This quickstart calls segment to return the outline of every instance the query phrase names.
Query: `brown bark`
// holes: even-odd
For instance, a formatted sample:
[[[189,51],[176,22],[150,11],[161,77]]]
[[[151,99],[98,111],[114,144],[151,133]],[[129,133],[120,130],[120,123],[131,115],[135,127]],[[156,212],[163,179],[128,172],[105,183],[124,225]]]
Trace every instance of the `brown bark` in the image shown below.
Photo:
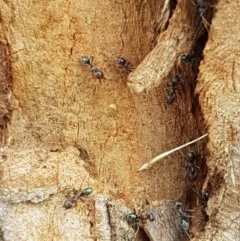
[[[6,116],[12,114],[10,122],[2,126],[0,209],[0,237],[5,240],[182,240],[189,238],[181,229],[179,216],[174,207],[174,202],[180,195],[185,207],[194,209],[191,219],[190,235],[196,240],[238,240],[239,187],[238,146],[239,88],[237,80],[239,76],[239,34],[239,2],[228,2],[228,8],[222,0],[214,5],[214,14],[210,32],[207,34],[197,10],[192,2],[179,1],[176,5],[169,1],[95,1],[39,1],[35,2],[17,1],[1,1],[0,55],[1,64],[11,60],[13,89],[9,88],[11,95],[11,109],[5,101]],[[137,172],[138,168],[145,162],[158,154],[196,138],[207,131],[210,137],[182,151],[194,150],[198,155],[197,163],[201,169],[194,183],[187,180],[185,167],[187,162],[180,153],[176,153],[145,171]],[[135,210],[138,215],[153,212],[155,221],[140,222],[140,228],[135,239],[137,226],[127,224],[125,216]],[[180,54],[202,51],[207,40],[203,59],[198,70],[198,63],[182,64],[179,60]],[[182,82],[176,89],[176,97],[172,105],[165,103],[170,77],[177,74]],[[79,56],[88,56],[96,67],[103,71],[105,78],[101,83],[93,77],[88,67],[79,61]],[[75,206],[69,209],[63,207],[64,202],[75,195],[73,190],[81,190],[87,187],[93,187],[93,193],[76,201]],[[115,66],[114,59],[119,55],[129,60],[136,68],[129,76]],[[212,192],[207,208],[209,221],[206,223],[205,206],[196,193],[206,187],[211,188]],[[9,69],[2,67],[0,76],[3,89],[2,75],[10,79]],[[194,91],[197,83],[197,96]]]
[[[204,52],[205,57],[200,67],[200,71],[198,89],[200,96],[200,101],[206,124],[208,128],[209,137],[208,148],[210,151],[208,159],[208,176],[204,183],[213,185],[213,197],[209,202],[207,211],[211,218],[206,228],[206,232],[201,236],[201,240],[240,240],[239,201],[239,192],[240,188],[239,175],[239,124],[240,108],[239,110],[240,99],[239,95],[240,91],[239,79],[240,73],[240,57],[240,47],[239,49],[240,37],[239,28],[240,18],[238,13],[240,6],[239,2],[228,2],[220,1],[216,8],[216,14],[212,24],[213,29]]]

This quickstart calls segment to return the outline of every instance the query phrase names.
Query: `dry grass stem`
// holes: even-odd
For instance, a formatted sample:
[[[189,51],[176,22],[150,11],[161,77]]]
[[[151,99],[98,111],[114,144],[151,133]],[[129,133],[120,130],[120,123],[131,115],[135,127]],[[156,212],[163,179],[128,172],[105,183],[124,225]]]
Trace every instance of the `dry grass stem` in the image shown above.
[[[180,146],[168,151],[161,154],[157,156],[148,162],[143,164],[138,170],[139,171],[145,170],[149,168],[155,163],[166,157],[171,154],[179,150],[196,142],[206,137],[209,134],[204,134],[204,135],[194,140]]]

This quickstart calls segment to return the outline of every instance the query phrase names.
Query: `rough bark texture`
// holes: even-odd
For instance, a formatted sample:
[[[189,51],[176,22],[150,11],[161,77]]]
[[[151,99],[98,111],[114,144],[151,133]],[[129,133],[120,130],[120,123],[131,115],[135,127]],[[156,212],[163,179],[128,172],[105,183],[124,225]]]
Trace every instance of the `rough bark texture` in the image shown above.
[[[240,215],[239,201],[240,183],[239,143],[240,139],[239,133],[240,99],[240,85],[239,81],[240,73],[240,36],[239,29],[240,17],[238,13],[240,6],[240,2],[225,1],[220,1],[216,8],[216,15],[212,23],[212,33],[209,38],[207,45],[204,51],[204,60],[200,67],[200,71],[198,89],[200,96],[200,101],[206,124],[208,128],[209,137],[208,148],[210,151],[208,157],[208,176],[204,184],[211,184],[213,188],[213,192],[212,197],[209,202],[207,211],[210,218],[209,223],[206,228],[206,232],[200,236],[201,240],[240,240],[240,223],[239,219]]]
[[[210,32],[206,31],[195,5],[189,0],[175,3],[170,1],[96,1],[0,1],[0,85],[0,127],[1,131],[0,194],[0,240],[8,241],[19,240],[151,240],[184,240],[188,238],[180,226],[180,218],[174,206],[174,200],[180,197],[184,204],[184,209],[194,209],[188,231],[194,240],[239,240],[239,234],[239,120],[239,13],[240,7],[238,1],[219,2],[209,8],[207,19],[210,23],[211,12],[214,12]],[[137,172],[138,166],[160,153],[196,138],[208,131],[210,137],[182,151],[194,150],[197,155],[197,165],[201,168],[195,181],[191,182],[186,177],[186,162],[181,153],[174,154],[144,172]],[[81,197],[70,210],[63,207],[64,202],[75,195],[74,189],[78,191],[90,186],[95,191],[87,197]],[[88,56],[94,65],[103,71],[105,78],[101,83],[93,77],[88,67],[79,61],[80,56]],[[166,101],[170,78],[176,75],[180,77],[181,83],[176,89],[175,101],[169,106]],[[115,65],[114,60],[118,56],[122,56],[130,61],[136,68],[129,76]],[[155,217],[154,221],[142,221],[136,224],[127,223],[126,214],[135,212],[140,216],[151,212]],[[179,60],[181,54],[200,54],[204,48],[202,62],[182,64]],[[206,187],[212,191],[208,204],[200,195]]]

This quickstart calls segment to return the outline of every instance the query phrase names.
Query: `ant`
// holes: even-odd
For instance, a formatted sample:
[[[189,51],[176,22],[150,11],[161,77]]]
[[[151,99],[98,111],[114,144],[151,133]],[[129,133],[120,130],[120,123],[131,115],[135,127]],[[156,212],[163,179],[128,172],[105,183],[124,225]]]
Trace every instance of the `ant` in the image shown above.
[[[116,65],[118,68],[123,68],[128,75],[131,71],[132,71],[133,67],[130,62],[122,57],[118,57],[115,59]]]
[[[202,195],[196,190],[197,189],[192,188],[193,190],[197,195],[200,199],[200,204],[204,206],[204,207],[206,206],[209,199],[211,195],[211,188],[210,186],[206,188],[205,188]]]
[[[180,225],[182,229],[186,234],[189,238],[190,240],[190,234],[189,236],[188,230],[190,226],[190,222],[189,218],[192,217],[188,215],[187,212],[183,211],[182,206],[183,205],[181,201],[176,201],[175,204],[175,209],[178,213],[180,217]]]
[[[75,206],[77,200],[81,198],[81,197],[85,197],[90,195],[93,191],[93,189],[89,187],[81,191],[78,191],[74,196],[69,199],[65,201],[63,206],[67,209],[69,209],[73,207],[74,206]]]
[[[140,222],[144,223],[147,220],[151,221],[151,222],[155,220],[155,215],[154,217],[153,213],[144,214],[139,216],[134,212],[132,213],[130,213],[126,215],[126,220],[129,225],[135,229],[135,237],[136,237],[139,230],[139,224]]]
[[[167,95],[167,102],[168,104],[172,104],[174,102],[176,95],[175,93],[176,89],[176,88],[181,82],[180,78],[177,76],[173,76],[169,82],[168,84]]]
[[[128,223],[128,224],[133,225],[137,224],[137,223],[146,221],[147,220],[151,221],[151,222],[155,220],[155,218],[153,214],[154,213],[143,214],[139,216],[134,212],[132,213],[130,213],[126,215],[126,219]]]
[[[204,188],[203,194],[200,194],[196,189],[192,187],[192,189],[197,195],[199,199],[199,202],[201,206],[201,210],[203,217],[205,221],[208,221],[208,217],[209,218],[205,210],[206,206],[207,208],[207,203],[210,197],[211,193],[211,186],[208,186],[205,190]]]
[[[87,56],[82,56],[81,55],[80,60],[84,65],[87,65],[90,69],[92,73],[93,77],[99,80],[100,83],[103,78],[104,80],[104,76],[103,72],[94,66],[93,65],[90,60]]]
[[[135,230],[134,239],[135,239],[139,230],[139,224],[141,221],[140,217],[134,212],[135,213],[130,213],[126,215],[126,220],[129,225]]]
[[[211,195],[211,189],[209,188],[207,188],[204,190],[203,199],[205,202],[209,202],[208,201]]]
[[[190,64],[194,64],[200,62],[201,58],[201,57],[196,55],[190,54],[184,54],[180,56],[180,59],[181,63],[188,64],[188,63]]]
[[[194,152],[190,151],[188,153],[187,151],[186,157],[181,151],[181,153],[187,161],[187,165],[186,167],[188,178],[190,181],[194,181],[197,178],[198,172],[200,169],[200,168],[197,164],[196,166],[195,160],[196,162],[196,156]]]

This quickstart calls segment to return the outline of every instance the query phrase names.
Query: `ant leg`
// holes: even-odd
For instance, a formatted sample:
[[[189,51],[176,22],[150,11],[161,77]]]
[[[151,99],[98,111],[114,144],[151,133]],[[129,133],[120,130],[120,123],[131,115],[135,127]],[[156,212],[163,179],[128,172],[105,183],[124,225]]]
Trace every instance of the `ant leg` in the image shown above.
[[[194,0],[191,0],[192,4],[196,7],[198,6],[195,2]]]
[[[201,196],[198,190],[193,187],[190,188],[197,194],[197,196],[201,198]],[[197,186],[195,185],[194,183],[195,187]]]
[[[181,150],[178,150],[187,162],[189,162],[189,161]]]
[[[177,200],[178,201],[179,201],[181,196],[182,196],[183,192],[183,191],[178,195]]]
[[[135,232],[133,240],[135,240],[139,231],[139,225],[137,223],[137,230]]]
[[[189,234],[188,231],[183,229],[185,233],[188,237],[190,240],[191,238]]]
[[[94,81],[93,84],[93,94],[95,95],[97,93],[98,89],[98,85],[99,85],[98,81]]]
[[[210,25],[211,26],[209,22],[207,20],[203,15],[202,13],[201,15],[202,21],[205,28],[209,33],[210,29]]]

